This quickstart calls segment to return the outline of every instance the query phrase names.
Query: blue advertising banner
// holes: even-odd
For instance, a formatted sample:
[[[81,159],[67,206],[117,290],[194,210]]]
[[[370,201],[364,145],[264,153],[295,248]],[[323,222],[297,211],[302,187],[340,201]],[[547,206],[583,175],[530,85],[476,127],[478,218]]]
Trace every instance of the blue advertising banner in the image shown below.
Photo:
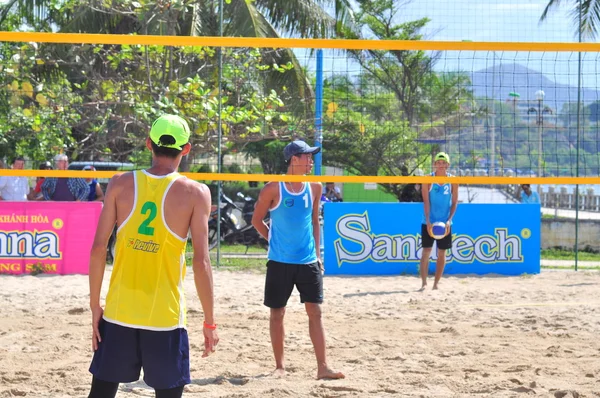
[[[423,203],[326,203],[324,209],[324,261],[327,275],[384,275],[417,274],[421,255],[421,226],[423,215]],[[447,250],[445,274],[484,274],[493,273],[507,275],[531,274],[540,272],[540,206],[535,204],[459,204],[452,225],[453,244],[451,250]],[[430,272],[434,272],[437,252],[435,244],[430,261]]]

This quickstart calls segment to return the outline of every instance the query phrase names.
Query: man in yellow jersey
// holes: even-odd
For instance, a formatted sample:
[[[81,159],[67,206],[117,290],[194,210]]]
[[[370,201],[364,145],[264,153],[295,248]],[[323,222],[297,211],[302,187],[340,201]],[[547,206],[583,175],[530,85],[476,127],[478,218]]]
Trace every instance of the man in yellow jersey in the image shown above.
[[[213,352],[218,342],[213,311],[214,304],[212,274],[208,248],[208,221],[211,204],[210,192],[206,186],[181,176],[177,172],[181,159],[190,152],[188,125],[184,119],[173,115],[163,115],[153,123],[146,145],[152,152],[152,168],[116,175],[109,182],[91,253],[89,274],[94,356],[90,369],[93,376],[90,398],[115,397],[120,382],[132,382],[139,379],[140,369],[144,368],[144,381],[155,389],[157,398],[181,397],[184,386],[190,382],[189,347],[186,325],[186,311],[183,281],[186,273],[185,252],[188,231],[191,230],[194,251],[193,266],[195,284],[204,312],[204,358]],[[105,267],[106,245],[116,222],[117,227],[116,254],[104,311],[100,303],[100,294]]]

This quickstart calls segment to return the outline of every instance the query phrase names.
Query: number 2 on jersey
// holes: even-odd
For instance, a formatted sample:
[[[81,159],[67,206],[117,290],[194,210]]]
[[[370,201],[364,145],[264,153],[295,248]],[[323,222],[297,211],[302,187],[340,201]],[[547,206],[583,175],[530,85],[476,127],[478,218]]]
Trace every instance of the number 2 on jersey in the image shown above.
[[[449,191],[450,187],[448,185],[444,185],[444,195],[448,195],[449,193]]]
[[[157,207],[155,203],[149,201],[144,203],[141,210],[141,214],[145,215],[149,213],[147,217],[140,225],[138,229],[138,233],[143,235],[152,236],[154,235],[154,228],[149,225],[155,218],[157,214]]]

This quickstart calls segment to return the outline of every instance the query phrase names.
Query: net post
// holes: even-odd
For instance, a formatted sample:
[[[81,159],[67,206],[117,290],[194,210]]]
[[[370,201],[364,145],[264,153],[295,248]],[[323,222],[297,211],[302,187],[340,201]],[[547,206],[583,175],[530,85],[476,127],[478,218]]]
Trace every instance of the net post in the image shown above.
[[[316,52],[316,70],[315,99],[315,134],[314,138],[316,147],[322,148],[322,123],[323,101],[323,51],[319,48]],[[314,175],[322,175],[322,154],[320,150],[314,157]]]
[[[218,84],[217,82],[218,90],[218,121],[217,130],[218,134],[217,163],[218,173],[222,174],[222,119],[222,85],[223,73],[222,75],[223,64],[222,47],[218,47]],[[216,257],[217,267],[220,267],[221,255],[221,245],[220,247],[221,228],[220,224],[221,220],[221,201],[222,181],[218,179],[217,184],[217,233],[217,250]],[[223,37],[223,0],[219,0],[219,36]]]
[[[582,55],[580,50],[578,53],[578,63],[577,108],[577,119],[576,150],[576,177],[580,176],[579,162],[580,150],[581,110],[582,73]],[[579,184],[576,184],[575,189],[575,248],[574,246],[575,254],[575,271],[578,271],[578,254],[579,232]],[[578,42],[582,43],[582,1],[578,0]]]

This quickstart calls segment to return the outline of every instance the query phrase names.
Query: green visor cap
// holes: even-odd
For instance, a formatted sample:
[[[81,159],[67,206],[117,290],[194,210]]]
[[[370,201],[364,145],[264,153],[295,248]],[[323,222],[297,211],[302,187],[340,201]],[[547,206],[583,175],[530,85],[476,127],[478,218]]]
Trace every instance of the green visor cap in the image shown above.
[[[435,156],[434,161],[441,160],[443,160],[447,162],[448,163],[450,163],[450,159],[448,154],[444,152],[440,152]]]
[[[166,114],[161,116],[153,122],[149,135],[151,139],[157,146],[177,149],[182,150],[184,145],[189,142],[190,132],[189,126],[185,120],[179,116]]]

